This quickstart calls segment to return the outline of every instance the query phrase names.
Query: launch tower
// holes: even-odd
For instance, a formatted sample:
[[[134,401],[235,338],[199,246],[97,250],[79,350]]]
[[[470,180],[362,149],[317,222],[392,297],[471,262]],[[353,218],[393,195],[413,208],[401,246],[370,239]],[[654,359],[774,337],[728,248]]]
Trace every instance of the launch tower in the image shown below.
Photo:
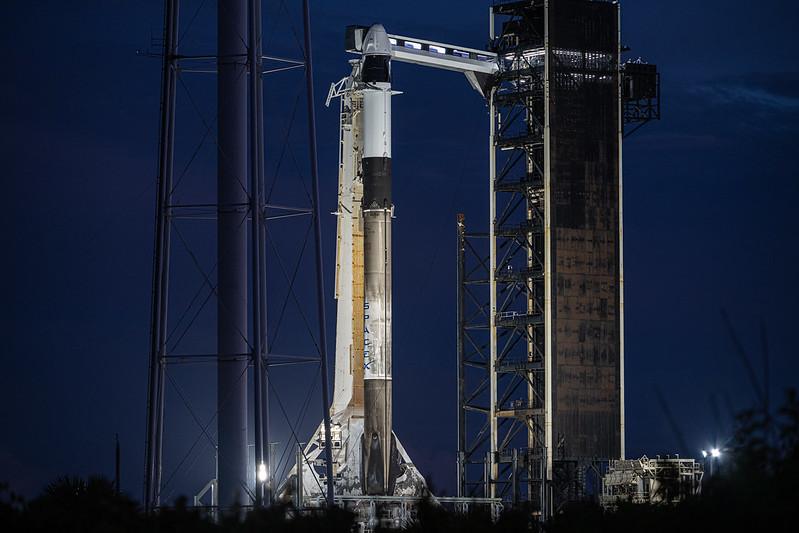
[[[496,3],[491,8],[489,39],[491,51],[497,54],[498,73],[490,78],[486,90],[490,115],[490,223],[488,233],[468,233],[463,215],[458,221],[459,496],[499,497],[512,502],[529,501],[543,517],[563,502],[582,498],[591,474],[597,477],[604,463],[624,457],[624,309],[622,221],[622,142],[625,124],[659,118],[657,74],[652,65],[633,65],[629,76],[621,60],[619,2],[583,0],[528,0]]]

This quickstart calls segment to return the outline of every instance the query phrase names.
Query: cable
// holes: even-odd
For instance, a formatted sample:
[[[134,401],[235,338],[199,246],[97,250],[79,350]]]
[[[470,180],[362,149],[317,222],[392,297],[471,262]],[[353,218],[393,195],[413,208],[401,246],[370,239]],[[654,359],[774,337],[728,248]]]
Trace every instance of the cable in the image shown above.
[[[294,299],[312,342],[317,350],[317,353],[321,353],[320,348],[314,337],[307,318],[293,289],[291,285],[288,288],[290,294]],[[282,272],[287,282],[290,280],[281,257],[274,243],[274,239],[270,239],[269,241],[277,259]],[[267,233],[270,232],[264,223],[264,227]],[[307,244],[307,237],[306,242]]]
[[[221,408],[225,406],[230,398],[234,390],[232,388],[225,397],[205,426],[203,426],[201,432],[194,441],[192,445],[173,471],[167,479],[167,481],[162,484],[162,488],[159,488],[159,494],[167,487],[200,441],[210,425],[217,417]],[[241,374],[239,376],[239,380],[247,373],[248,367],[245,367]]]
[[[171,333],[169,333],[166,339],[166,343],[168,343],[177,331],[185,318],[193,307],[200,295],[206,287],[205,283],[201,283],[190,302],[177,321]],[[201,311],[214,291],[212,290],[203,302],[198,312]],[[209,273],[209,275],[214,272],[218,263],[216,263]],[[196,314],[190,323],[190,326],[193,322],[197,315]],[[184,329],[184,333],[180,336],[181,340],[186,331]],[[175,347],[173,347],[171,351],[174,351]],[[176,344],[180,342],[179,338]]]
[[[287,413],[280,399],[280,395],[276,393],[275,397],[277,400],[282,413],[290,430],[295,441],[299,447],[300,442],[293,426],[290,421]],[[314,478],[321,492],[324,492],[324,490],[319,482],[318,477],[314,475]],[[302,465],[297,465],[297,476],[301,475],[302,469]],[[303,457],[306,463],[308,463],[308,459],[303,448],[302,453]],[[266,376],[268,383],[274,387],[267,372]],[[332,483],[332,480],[328,481]]]
[[[300,410],[301,416],[298,425],[301,425],[304,420],[312,394],[316,389],[318,378],[319,380],[319,374],[317,372]],[[277,464],[277,468],[281,468],[280,478],[282,479],[285,474],[285,470],[288,466],[288,460],[285,466],[281,466],[288,450],[290,446],[286,446],[283,451]]]
[[[269,204],[276,185],[280,175],[280,170],[288,145],[289,138],[292,130],[301,95],[301,91],[297,91],[297,96],[295,100],[288,126],[286,132],[278,161],[274,172],[275,178],[271,185],[270,189],[267,195],[265,203]]]
[[[288,290],[291,291],[295,283],[299,268],[302,263],[302,258],[306,249],[312,226],[309,224],[303,243],[291,280],[286,279],[289,283]],[[280,330],[287,306],[289,300],[290,292],[287,292],[286,297],[283,302],[281,309],[270,345],[274,345],[276,343],[279,336]]]
[[[184,247],[184,248],[192,260],[194,265],[202,276],[203,276],[208,287],[212,289],[217,298],[218,303],[223,307],[223,311],[228,311],[224,301],[218,298],[218,294],[216,291],[216,286],[212,284],[208,276],[202,268],[198,260],[175,223],[174,222],[170,225],[175,231]],[[252,347],[249,342],[246,335],[236,326],[235,327],[236,331],[245,343],[250,351],[252,351]]]
[[[182,34],[178,37],[177,43],[180,43],[185,37],[188,32],[191,28],[194,22],[205,4],[206,0],[202,0],[192,16]]]

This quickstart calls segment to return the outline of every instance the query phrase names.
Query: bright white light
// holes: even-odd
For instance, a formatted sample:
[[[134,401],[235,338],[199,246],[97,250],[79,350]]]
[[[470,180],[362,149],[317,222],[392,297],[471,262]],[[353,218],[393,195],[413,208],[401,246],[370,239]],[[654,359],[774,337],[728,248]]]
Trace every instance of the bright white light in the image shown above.
[[[701,450],[702,456],[704,458],[706,458],[708,456],[708,452],[705,450]]]
[[[429,44],[429,51],[435,53],[442,54],[446,54],[446,49],[443,47],[431,44],[430,46]]]
[[[713,458],[717,458],[721,456],[721,451],[717,448],[713,448],[711,451],[711,455]]]
[[[267,471],[265,463],[261,463],[258,468],[258,469],[257,475],[259,482],[265,482],[267,479]]]

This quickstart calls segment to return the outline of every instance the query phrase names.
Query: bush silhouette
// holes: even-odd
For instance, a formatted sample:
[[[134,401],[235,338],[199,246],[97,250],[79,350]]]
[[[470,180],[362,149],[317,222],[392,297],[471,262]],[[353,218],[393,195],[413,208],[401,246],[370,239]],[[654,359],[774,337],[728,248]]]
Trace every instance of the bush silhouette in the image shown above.
[[[583,503],[570,505],[546,524],[536,523],[530,508],[522,506],[506,510],[495,524],[485,511],[475,510],[467,514],[450,513],[429,497],[418,506],[415,522],[406,529],[411,532],[482,533],[538,532],[551,533],[593,532],[600,533],[667,533],[761,531],[772,533],[795,530],[795,512],[799,497],[799,397],[795,390],[789,390],[781,407],[773,415],[762,408],[744,411],[737,417],[737,429],[725,456],[721,470],[713,479],[707,479],[701,496],[673,505],[643,505],[621,504],[616,512],[606,512],[597,505]],[[348,511],[337,509],[298,513],[291,506],[279,505],[246,513],[233,511],[215,521],[201,510],[189,507],[185,498],[178,499],[173,506],[146,516],[135,501],[117,491],[110,481],[97,477],[87,479],[63,477],[50,484],[37,498],[27,503],[12,491],[8,484],[0,483],[0,531],[7,533],[61,532],[66,533],[218,533],[311,533],[347,533],[355,531],[355,516]]]

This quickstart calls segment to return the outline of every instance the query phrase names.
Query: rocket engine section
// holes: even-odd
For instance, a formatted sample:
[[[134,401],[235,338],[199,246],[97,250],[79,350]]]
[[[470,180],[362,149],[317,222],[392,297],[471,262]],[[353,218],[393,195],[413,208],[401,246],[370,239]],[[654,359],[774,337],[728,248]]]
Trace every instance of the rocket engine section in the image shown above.
[[[392,431],[392,280],[391,221],[393,210],[391,190],[391,45],[383,26],[375,25],[369,29],[364,40],[361,74],[364,87],[362,116],[363,140],[362,174],[363,180],[362,218],[364,226],[364,432],[362,438],[362,488],[366,495],[392,495],[399,468],[397,448]]]

